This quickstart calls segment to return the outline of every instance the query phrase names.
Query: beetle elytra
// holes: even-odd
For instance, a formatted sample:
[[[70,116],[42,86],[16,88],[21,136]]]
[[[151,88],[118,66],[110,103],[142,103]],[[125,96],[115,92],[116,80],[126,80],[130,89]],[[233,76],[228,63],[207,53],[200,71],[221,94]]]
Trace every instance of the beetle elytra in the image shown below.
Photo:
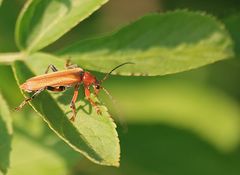
[[[106,80],[113,71],[122,66],[128,64],[134,64],[130,62],[126,62],[117,66],[108,73],[107,73],[103,79],[99,81],[96,77],[89,72],[84,70],[76,65],[70,65],[68,60],[66,64],[66,70],[58,71],[54,65],[50,64],[43,75],[36,76],[26,80],[27,81],[20,85],[21,89],[27,92],[33,92],[33,95],[29,98],[25,99],[15,110],[19,110],[43,91],[46,90],[58,92],[64,91],[67,87],[74,87],[74,93],[70,104],[70,108],[72,109],[73,114],[70,120],[74,121],[76,117],[76,110],[75,103],[77,99],[78,95],[78,90],[80,85],[83,84],[84,88],[85,95],[87,99],[99,114],[102,113],[97,105],[90,97],[91,92],[90,89],[91,85],[93,87],[95,96],[98,96],[99,90],[103,89],[107,95],[111,97],[109,93],[105,88],[101,86],[102,82]],[[50,69],[54,72],[48,73]]]

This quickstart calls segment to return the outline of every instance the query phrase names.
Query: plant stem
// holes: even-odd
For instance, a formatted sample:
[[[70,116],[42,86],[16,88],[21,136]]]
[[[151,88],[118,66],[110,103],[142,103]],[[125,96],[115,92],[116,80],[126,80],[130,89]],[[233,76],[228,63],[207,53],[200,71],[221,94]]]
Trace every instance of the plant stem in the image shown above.
[[[13,61],[18,60],[23,60],[24,58],[24,56],[25,54],[21,52],[17,52],[15,53],[0,53],[0,63],[11,64]]]

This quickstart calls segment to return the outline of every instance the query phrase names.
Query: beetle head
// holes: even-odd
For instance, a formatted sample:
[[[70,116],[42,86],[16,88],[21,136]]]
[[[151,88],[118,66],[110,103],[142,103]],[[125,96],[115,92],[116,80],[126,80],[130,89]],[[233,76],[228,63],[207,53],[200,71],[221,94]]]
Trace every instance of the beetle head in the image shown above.
[[[126,62],[117,66],[108,73],[105,76],[102,80],[98,81],[96,77],[89,72],[84,72],[83,74],[83,78],[82,78],[84,86],[87,87],[93,86],[94,90],[94,93],[97,95],[102,88],[108,96],[110,96],[109,92],[104,88],[100,85],[107,79],[108,79],[112,72],[122,66],[128,64],[135,64],[131,62]]]
[[[94,89],[94,93],[97,95],[99,92],[99,91],[101,88],[100,82],[98,81],[96,77],[89,72],[84,72],[83,79],[83,83],[85,87],[90,87],[91,85]]]
[[[99,93],[100,89],[102,89],[101,85],[100,85],[99,81],[95,81],[97,82],[94,84],[93,83],[94,93],[97,95]]]

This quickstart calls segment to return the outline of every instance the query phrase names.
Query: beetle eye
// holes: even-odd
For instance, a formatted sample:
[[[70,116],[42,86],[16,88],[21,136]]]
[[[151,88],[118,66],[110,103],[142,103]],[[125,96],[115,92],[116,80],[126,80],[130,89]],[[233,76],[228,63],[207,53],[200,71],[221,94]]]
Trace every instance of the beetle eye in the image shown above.
[[[82,71],[80,72],[79,73],[81,77],[84,75],[84,72]]]
[[[98,85],[95,86],[96,89],[100,89],[100,86]]]

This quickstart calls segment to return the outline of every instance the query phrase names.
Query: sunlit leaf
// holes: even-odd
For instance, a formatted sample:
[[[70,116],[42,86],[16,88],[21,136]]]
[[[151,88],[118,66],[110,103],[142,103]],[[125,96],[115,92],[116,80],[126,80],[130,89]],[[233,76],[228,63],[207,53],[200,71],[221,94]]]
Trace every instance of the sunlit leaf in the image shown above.
[[[10,156],[11,148],[12,132],[12,125],[10,113],[8,107],[1,94],[0,95],[0,172],[3,172],[1,173],[6,174],[8,168],[10,163]]]
[[[68,174],[71,168],[75,165],[77,161],[81,160],[81,156],[74,151],[66,144],[62,141],[55,135],[52,132],[44,123],[40,117],[38,117],[35,111],[25,111],[23,112],[18,112],[14,114],[14,124],[15,132],[13,142],[13,146],[14,148],[11,154],[11,167],[9,168],[8,175],[19,175],[17,174],[31,175],[33,174],[38,175],[49,174],[50,171],[52,175]],[[25,154],[28,152],[32,154]]]
[[[129,123],[152,124],[162,123],[177,127],[189,129],[203,138],[220,150],[225,152],[234,150],[238,146],[240,139],[240,113],[239,104],[232,98],[220,91],[214,88],[206,87],[200,84],[178,80],[178,81],[171,80],[165,81],[155,78],[155,81],[147,80],[147,77],[141,81],[134,81],[134,79],[122,81],[120,78],[117,79],[111,83],[111,80],[109,80],[107,87],[118,100],[122,104],[121,107],[126,113],[125,118]],[[121,87],[115,86],[117,80],[117,84],[124,84]]]
[[[107,36],[99,38],[82,41],[62,50],[59,54],[64,57],[69,57],[75,62],[87,69],[103,72],[107,72],[117,65],[127,61],[135,62],[135,65],[128,65],[114,72],[123,75],[161,75],[174,73],[184,71],[195,68],[224,59],[229,58],[233,56],[233,48],[231,39],[222,24],[214,18],[208,15],[201,13],[182,11],[176,11],[163,14],[157,14],[146,16],[135,22],[121,29],[117,32]]]
[[[50,94],[46,92],[42,93],[31,102],[31,106],[36,110],[53,131],[75,150],[81,153],[94,162],[104,165],[119,166],[119,158],[120,150],[118,137],[115,129],[116,127],[108,112],[106,107],[101,104],[99,106],[102,112],[102,115],[98,115],[88,102],[85,100],[82,91],[79,99],[80,99],[76,105],[78,110],[76,122],[72,123],[69,119],[71,117],[72,113],[69,107],[72,95],[72,90],[68,90],[64,93]],[[48,64],[55,64],[59,69],[63,68],[64,62],[45,54],[35,54],[27,59],[26,64],[20,61],[16,61],[14,64],[14,71],[17,79],[20,84],[32,76],[42,74],[45,70]]]
[[[46,0],[29,0],[26,4],[21,13],[18,19],[16,29],[16,41],[20,49],[29,51],[30,52],[38,50],[50,44],[55,41],[72,28],[90,15],[102,5],[109,0]]]
[[[14,151],[13,149],[12,156],[12,163],[8,175],[17,175],[19,174],[30,175],[34,174],[39,175],[48,174],[50,171],[52,175],[67,174],[67,169],[65,164],[63,160],[51,150],[47,149],[42,145],[38,145],[31,140],[21,135],[17,134],[15,134],[13,141]]]

